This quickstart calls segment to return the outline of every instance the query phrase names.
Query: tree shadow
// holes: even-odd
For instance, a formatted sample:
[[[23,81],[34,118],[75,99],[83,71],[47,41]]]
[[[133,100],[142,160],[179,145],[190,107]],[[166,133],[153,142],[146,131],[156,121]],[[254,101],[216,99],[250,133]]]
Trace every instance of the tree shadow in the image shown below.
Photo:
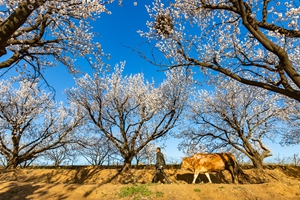
[[[90,190],[86,192],[83,196],[83,197],[87,197],[95,190],[99,187],[108,183],[110,183],[115,180],[119,177],[122,176],[123,173],[122,172],[118,170],[117,173],[108,179],[99,184],[98,184]]]
[[[284,167],[285,166],[281,167],[284,174],[290,177],[291,177],[295,178],[300,179],[300,167],[298,166],[290,166]]]
[[[48,192],[49,191],[57,185],[55,184],[50,184],[52,185],[48,185],[48,187],[43,187],[43,190],[39,191],[34,192],[37,194],[39,194],[40,197],[44,197]],[[68,193],[61,193],[57,192],[56,194],[55,192],[55,198],[61,200],[68,199]],[[65,187],[69,187],[71,186],[67,186]],[[75,189],[74,187],[73,189]]]
[[[78,184],[82,184],[87,180],[94,176],[95,174],[99,172],[100,169],[98,168],[91,168],[93,169],[86,168],[88,169],[84,168],[80,168],[82,169],[76,169],[76,172],[74,178],[74,183]]]
[[[3,190],[7,190],[5,192],[1,192],[0,195],[0,199],[7,200],[19,200],[28,199],[27,197],[31,195],[37,190],[41,187],[39,186],[32,186],[32,184],[27,184],[20,186],[16,185],[18,184],[10,183],[9,185],[3,188]]]
[[[0,195],[0,200],[4,199],[5,200],[19,200],[26,199],[27,193],[29,195],[33,193],[43,195],[47,193],[47,190],[41,191],[34,191],[40,188],[37,186],[32,187],[32,184],[37,183],[38,180],[44,180],[44,183],[49,183],[52,185],[47,188],[55,187],[55,184],[65,183],[68,184],[77,184],[78,186],[74,185],[66,186],[68,190],[72,191],[76,189],[80,185],[85,184],[86,181],[90,182],[92,178],[98,184],[94,188],[98,187],[107,183],[109,183],[116,179],[121,173],[117,170],[112,170],[110,174],[106,174],[107,177],[102,178],[97,175],[102,169],[98,167],[93,167],[83,168],[75,168],[71,170],[59,169],[36,175],[29,176],[23,173],[18,169],[8,169],[0,170],[0,175],[7,174],[6,177],[7,181],[14,181],[31,182],[23,186],[18,186],[15,184],[11,184],[8,191]],[[65,199],[68,197],[63,194],[58,194],[55,196],[59,199]],[[60,174],[66,174],[67,179],[62,179]],[[87,192],[84,196],[88,196],[93,190]],[[22,188],[25,188],[28,187],[28,190],[24,194],[25,190]],[[14,194],[19,191],[20,192],[19,196]],[[130,178],[130,175],[126,176]],[[5,196],[5,198],[2,197]]]

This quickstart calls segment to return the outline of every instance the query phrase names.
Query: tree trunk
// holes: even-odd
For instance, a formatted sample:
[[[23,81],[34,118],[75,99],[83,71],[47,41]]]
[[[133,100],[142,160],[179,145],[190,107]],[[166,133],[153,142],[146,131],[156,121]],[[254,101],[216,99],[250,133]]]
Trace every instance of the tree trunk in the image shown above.
[[[263,158],[259,157],[256,157],[252,156],[254,157],[250,158],[254,167],[255,168],[261,170],[263,170]]]
[[[124,163],[121,170],[121,173],[128,171],[131,167],[131,163],[133,158],[133,156],[129,156],[124,158]]]
[[[57,167],[61,164],[60,163],[59,161],[55,159],[54,164],[55,167]]]
[[[16,9],[5,21],[0,24],[0,57],[6,54],[7,53],[5,47],[7,46],[7,42],[10,37],[11,39],[11,37],[15,31],[25,23],[27,19],[34,10],[40,6],[43,2],[37,1],[33,2],[35,3],[30,3],[31,6],[33,6],[33,10],[29,8],[29,3],[28,2],[20,3]]]
[[[13,169],[18,168],[16,167],[20,164],[17,157],[15,157],[13,158],[7,162],[7,168],[12,168]]]

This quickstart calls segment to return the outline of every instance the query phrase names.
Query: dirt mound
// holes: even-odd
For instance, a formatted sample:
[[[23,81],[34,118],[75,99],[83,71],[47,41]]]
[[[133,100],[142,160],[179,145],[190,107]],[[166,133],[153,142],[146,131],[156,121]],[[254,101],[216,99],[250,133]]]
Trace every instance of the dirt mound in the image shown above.
[[[154,169],[132,169],[120,175],[117,169],[103,169],[90,167],[70,169],[26,169],[4,170],[0,170],[0,200],[45,199],[49,200],[72,199],[80,200],[85,199],[132,199],[217,199],[300,199],[300,168],[296,167],[280,167],[268,167],[263,171],[251,169],[245,169],[244,174],[240,180],[240,184],[232,184],[230,175],[226,170],[222,173],[210,173],[213,184],[199,184],[208,182],[207,178],[201,174],[194,185],[190,184],[193,179],[193,174],[188,171],[177,169],[169,169],[165,170],[166,174],[173,183],[172,185],[165,184],[162,178],[159,183],[153,184],[151,182],[154,173]],[[124,197],[120,194],[125,191]]]

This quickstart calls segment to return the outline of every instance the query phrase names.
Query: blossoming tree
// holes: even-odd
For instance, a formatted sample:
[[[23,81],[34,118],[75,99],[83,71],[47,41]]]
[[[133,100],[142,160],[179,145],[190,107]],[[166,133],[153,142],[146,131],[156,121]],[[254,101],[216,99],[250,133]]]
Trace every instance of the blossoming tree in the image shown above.
[[[0,0],[0,55],[3,59],[0,63],[0,69],[19,65],[20,69],[24,71],[31,69],[38,73],[42,72],[42,68],[53,66],[57,64],[54,60],[58,61],[65,65],[71,73],[76,73],[78,69],[73,62],[79,57],[87,57],[90,64],[94,67],[98,67],[103,64],[101,59],[104,55],[100,44],[93,41],[96,33],[93,33],[88,19],[94,19],[103,12],[109,12],[104,5],[110,3],[114,0],[19,0]]]
[[[67,92],[69,101],[81,107],[81,113],[86,113],[86,120],[94,124],[98,129],[102,133],[116,146],[124,160],[122,171],[127,170],[131,165],[132,160],[136,154],[142,150],[148,143],[164,136],[176,125],[184,108],[192,82],[191,78],[187,78],[184,70],[173,70],[166,73],[167,78],[156,88],[154,84],[144,80],[143,74],[138,74],[127,76],[122,76],[123,67],[116,67],[115,71],[111,74],[106,74],[102,76],[95,74],[93,78],[88,75],[76,80],[77,87],[72,89]]]
[[[283,140],[281,141],[282,145],[299,145],[300,143],[300,103],[296,104],[292,102],[291,103],[290,112],[287,118],[286,119],[286,123],[287,127],[289,127],[283,136]]]
[[[300,102],[300,59],[299,55],[300,49],[300,33],[299,26],[300,2],[296,0],[278,1],[280,0],[230,0],[226,1],[220,0],[176,0],[168,5],[164,5],[161,0],[156,0],[151,7],[146,7],[153,21],[146,22],[150,30],[146,32],[139,31],[141,35],[154,42],[155,46],[169,59],[173,62],[166,67],[197,66],[204,73],[208,75],[215,75],[214,71],[225,75],[245,84],[259,87],[285,95]]]
[[[217,86],[215,93],[204,90],[201,90],[194,94],[189,104],[190,106],[187,112],[187,119],[192,124],[184,127],[190,127],[185,129],[178,136],[184,139],[180,146],[186,148],[196,146],[203,146],[210,151],[217,150],[224,147],[233,148],[245,154],[252,162],[254,167],[262,169],[264,159],[272,155],[270,150],[264,143],[266,138],[271,140],[282,134],[282,120],[286,118],[289,113],[289,108],[280,101],[281,96],[277,94],[271,94],[266,90],[248,86],[235,81],[229,81],[221,86]]]
[[[114,146],[112,142],[106,138],[103,134],[99,133],[99,131],[90,131],[85,134],[86,135],[84,139],[82,139],[84,142],[79,149],[80,155],[90,164],[94,166],[102,166],[103,164],[110,165],[111,160],[114,160],[121,156],[119,156],[118,152],[119,153],[118,149]],[[93,126],[94,125],[88,124],[89,125]]]
[[[156,153],[156,149],[158,146],[157,144],[153,143],[148,143],[142,150],[135,155],[136,165],[138,165],[142,163],[145,164],[151,165],[155,161]]]
[[[37,82],[31,82],[27,80],[20,81],[20,87],[16,89],[13,85],[13,81],[2,80],[0,83],[0,153],[6,160],[7,167],[15,168],[22,163],[35,158],[48,150],[54,149],[62,146],[74,140],[74,132],[76,127],[80,125],[81,120],[81,116],[77,114],[75,109],[69,108],[62,105],[59,105],[53,101],[51,96],[38,88]]]

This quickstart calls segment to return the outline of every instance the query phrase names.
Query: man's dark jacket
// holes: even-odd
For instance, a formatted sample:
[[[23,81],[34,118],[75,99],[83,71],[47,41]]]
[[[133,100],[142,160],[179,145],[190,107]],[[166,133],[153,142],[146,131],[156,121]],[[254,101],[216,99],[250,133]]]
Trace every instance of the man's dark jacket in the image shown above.
[[[156,165],[155,163],[156,168],[160,168],[160,166],[164,167],[165,165],[165,161],[164,156],[161,152],[157,152],[156,157]]]

